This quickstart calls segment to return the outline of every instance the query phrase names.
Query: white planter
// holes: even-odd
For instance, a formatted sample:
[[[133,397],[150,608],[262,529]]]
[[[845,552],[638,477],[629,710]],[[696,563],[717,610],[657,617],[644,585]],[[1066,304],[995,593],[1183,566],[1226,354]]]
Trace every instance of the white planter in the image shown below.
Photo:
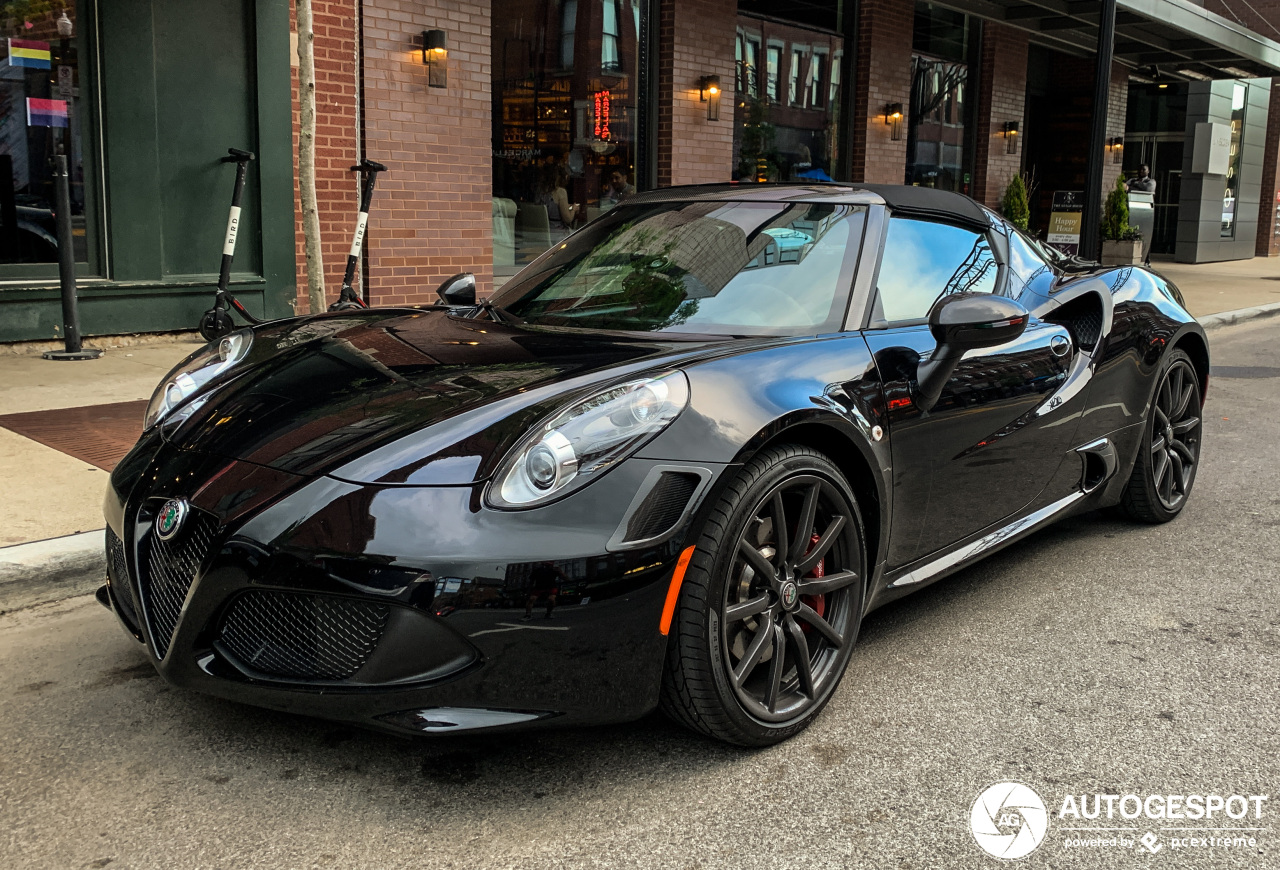
[[[1105,265],[1132,265],[1141,264],[1143,256],[1143,244],[1141,240],[1123,241],[1103,240],[1101,262]]]

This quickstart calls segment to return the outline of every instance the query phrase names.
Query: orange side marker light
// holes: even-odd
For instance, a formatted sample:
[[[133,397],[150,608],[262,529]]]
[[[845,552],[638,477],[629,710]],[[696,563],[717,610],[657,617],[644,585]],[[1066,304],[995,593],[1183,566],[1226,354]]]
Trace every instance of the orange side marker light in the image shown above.
[[[681,553],[673,573],[663,610],[659,628],[662,635],[667,637],[670,628],[683,579],[696,546],[689,546]]]

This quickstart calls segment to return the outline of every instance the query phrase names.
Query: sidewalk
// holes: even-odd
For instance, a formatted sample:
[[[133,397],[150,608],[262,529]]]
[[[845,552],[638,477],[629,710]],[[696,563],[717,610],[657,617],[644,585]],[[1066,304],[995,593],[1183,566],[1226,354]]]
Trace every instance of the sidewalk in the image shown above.
[[[1152,268],[1173,282],[1182,291],[1190,313],[1198,318],[1271,304],[1280,304],[1280,257],[1204,264],[1186,264],[1153,258]]]
[[[72,587],[52,588],[31,578],[51,578],[73,584],[75,592],[89,591],[102,580],[101,505],[110,469],[140,432],[144,404],[165,372],[199,346],[199,342],[166,338],[109,348],[102,360],[52,363],[32,354],[0,353],[0,419],[0,447],[0,611],[66,595]],[[1280,259],[1257,259],[1200,266],[1157,261],[1152,266],[1180,287],[1191,313],[1207,323],[1222,323],[1259,315],[1260,305],[1280,309]],[[64,414],[14,420],[6,415],[63,410]],[[60,449],[17,433],[14,427],[57,444]],[[1225,318],[1212,316],[1225,312],[1239,313]]]

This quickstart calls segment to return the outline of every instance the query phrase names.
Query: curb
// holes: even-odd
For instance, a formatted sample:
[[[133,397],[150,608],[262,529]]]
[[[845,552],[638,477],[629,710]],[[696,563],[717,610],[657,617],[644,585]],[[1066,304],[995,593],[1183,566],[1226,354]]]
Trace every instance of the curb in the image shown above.
[[[0,548],[0,613],[6,612],[92,592],[103,583],[106,574],[104,531],[99,530]]]
[[[1239,323],[1259,318],[1280,314],[1280,302],[1276,302],[1254,307],[1246,308],[1204,316],[1198,319],[1203,328],[1208,330]]]

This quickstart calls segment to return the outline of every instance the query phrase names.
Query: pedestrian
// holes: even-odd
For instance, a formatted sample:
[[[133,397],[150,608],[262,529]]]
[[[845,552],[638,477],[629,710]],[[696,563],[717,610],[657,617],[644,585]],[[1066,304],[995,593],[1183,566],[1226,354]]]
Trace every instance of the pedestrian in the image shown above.
[[[1156,181],[1150,176],[1150,167],[1143,163],[1139,168],[1138,176],[1127,183],[1127,189],[1131,192],[1142,192],[1155,194],[1156,186]]]

